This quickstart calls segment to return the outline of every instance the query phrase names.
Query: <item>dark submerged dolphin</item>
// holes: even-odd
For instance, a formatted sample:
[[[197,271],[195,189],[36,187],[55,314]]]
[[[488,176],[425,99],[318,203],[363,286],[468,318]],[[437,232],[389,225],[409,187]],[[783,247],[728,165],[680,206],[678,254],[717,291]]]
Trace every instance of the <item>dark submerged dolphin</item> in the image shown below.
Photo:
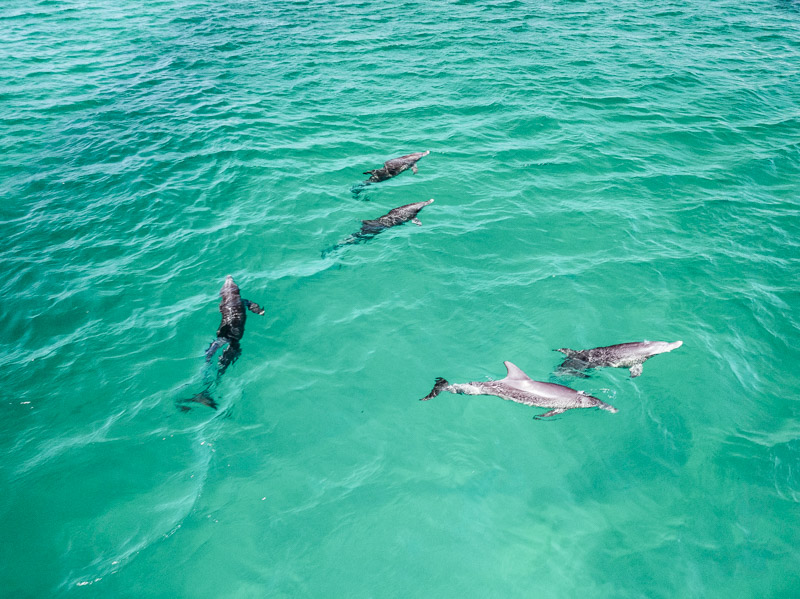
[[[361,230],[351,235],[344,241],[323,252],[323,257],[328,253],[333,251],[343,246],[363,242],[373,238],[376,235],[389,228],[400,225],[410,221],[419,226],[423,225],[417,217],[418,213],[425,207],[434,202],[434,198],[426,201],[409,204],[392,209],[390,212],[376,219],[370,220],[363,220]]]
[[[262,316],[265,311],[257,304],[241,297],[239,288],[234,281],[232,276],[228,275],[220,292],[221,299],[219,307],[222,316],[222,320],[217,332],[217,337],[211,344],[206,352],[206,364],[210,363],[212,358],[219,348],[227,344],[228,347],[224,350],[219,359],[219,367],[217,371],[216,380],[207,384],[206,388],[188,401],[199,402],[216,410],[217,405],[210,392],[211,388],[219,379],[231,364],[235,362],[241,354],[240,342],[244,334],[247,309]]]
[[[411,168],[415,175],[418,171],[416,163],[423,157],[428,155],[430,151],[409,154],[398,158],[391,159],[385,162],[383,167],[379,169],[370,170],[363,173],[371,176],[365,183],[371,183],[384,181],[397,175]]]
[[[581,376],[583,370],[599,367],[608,367],[629,368],[632,378],[641,376],[644,362],[655,355],[669,352],[680,347],[683,342],[641,341],[577,351],[567,348],[562,348],[555,350],[564,353],[567,357],[559,368],[560,371],[565,371]]]
[[[220,292],[221,298],[219,309],[222,315],[222,320],[217,332],[217,339],[211,344],[206,352],[206,361],[209,362],[217,350],[224,345],[228,345],[219,359],[220,369],[217,376],[223,375],[229,365],[236,361],[241,354],[240,342],[244,334],[247,309],[261,316],[265,313],[264,309],[254,302],[241,298],[240,290],[234,281],[232,276],[228,275]]]
[[[476,395],[491,395],[527,405],[552,409],[536,418],[544,418],[560,414],[569,409],[595,407],[615,413],[617,409],[595,397],[562,385],[531,380],[525,373],[511,362],[506,361],[507,375],[504,379],[484,382],[472,382],[461,384],[451,384],[441,377],[437,378],[432,391],[420,401],[428,401],[443,391],[459,394]]]

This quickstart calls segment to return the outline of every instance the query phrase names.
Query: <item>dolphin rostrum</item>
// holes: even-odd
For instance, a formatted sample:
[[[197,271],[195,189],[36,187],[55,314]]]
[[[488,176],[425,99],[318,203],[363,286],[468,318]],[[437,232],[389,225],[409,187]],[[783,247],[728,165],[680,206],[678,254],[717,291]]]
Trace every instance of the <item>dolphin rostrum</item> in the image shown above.
[[[460,394],[475,395],[493,395],[522,404],[552,409],[536,418],[544,418],[560,414],[567,410],[577,408],[591,408],[595,407],[615,413],[617,409],[595,397],[562,385],[531,380],[521,369],[506,360],[507,375],[504,379],[484,382],[472,382],[461,384],[451,384],[441,377],[437,378],[432,391],[420,401],[428,401],[443,391]]]
[[[379,169],[370,170],[363,173],[371,176],[365,183],[371,183],[383,181],[393,177],[410,168],[415,175],[418,171],[416,164],[421,158],[428,155],[431,151],[419,152],[410,154],[397,158],[391,159],[385,162],[383,167]]]
[[[228,275],[220,292],[221,299],[219,307],[222,316],[222,320],[217,332],[217,337],[211,344],[206,352],[206,363],[210,363],[211,359],[218,349],[227,344],[228,347],[224,350],[219,359],[219,367],[215,381],[207,382],[204,390],[188,400],[201,403],[215,409],[217,405],[210,392],[211,387],[217,382],[231,364],[236,361],[241,354],[240,342],[244,334],[246,317],[246,311],[249,310],[260,315],[264,314],[264,309],[257,304],[241,297],[239,288],[234,281],[232,276]]]
[[[658,341],[641,341],[577,351],[567,348],[562,348],[555,350],[564,353],[567,357],[559,368],[562,371],[570,371],[575,374],[582,374],[582,370],[600,367],[607,367],[629,368],[632,378],[637,377],[642,374],[643,363],[654,355],[669,352],[682,346],[682,340],[671,343]]]
[[[323,251],[323,256],[343,246],[362,242],[371,239],[376,235],[389,228],[400,225],[410,221],[419,226],[423,225],[417,217],[418,213],[425,207],[434,202],[434,198],[426,201],[409,204],[394,208],[384,215],[376,219],[370,220],[363,220],[361,230],[350,235],[347,239],[327,250]]]

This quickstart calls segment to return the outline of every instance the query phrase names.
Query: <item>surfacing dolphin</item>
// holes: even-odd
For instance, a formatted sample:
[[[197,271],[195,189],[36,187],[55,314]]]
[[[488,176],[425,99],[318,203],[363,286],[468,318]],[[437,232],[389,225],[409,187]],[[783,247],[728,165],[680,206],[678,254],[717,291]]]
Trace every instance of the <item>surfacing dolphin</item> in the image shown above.
[[[426,201],[409,204],[392,209],[390,212],[376,219],[370,220],[363,220],[361,230],[351,235],[346,240],[322,252],[323,257],[329,253],[344,246],[363,242],[373,238],[376,235],[389,228],[400,225],[410,221],[419,226],[423,225],[417,217],[418,213],[425,207],[434,202],[434,198]]]
[[[564,353],[567,357],[558,369],[583,376],[582,371],[598,367],[608,367],[629,368],[632,379],[641,376],[644,362],[655,355],[669,352],[680,347],[683,342],[641,341],[577,351],[567,348],[562,348],[555,350]]]
[[[222,320],[217,332],[217,337],[211,344],[206,352],[206,364],[210,363],[217,350],[227,344],[228,347],[224,350],[219,359],[219,367],[214,381],[208,382],[205,389],[187,401],[198,402],[217,410],[217,405],[210,392],[211,388],[220,378],[231,364],[235,362],[241,354],[240,342],[244,334],[247,309],[262,316],[265,311],[257,304],[241,297],[239,288],[234,281],[232,276],[228,275],[220,292],[221,299],[219,307],[222,316]]]
[[[384,181],[401,173],[410,168],[415,175],[418,171],[416,163],[423,157],[428,155],[430,151],[409,154],[398,158],[391,159],[385,162],[383,167],[379,169],[370,170],[363,173],[371,176],[365,183],[367,184]]]
[[[506,360],[507,375],[504,379],[484,382],[472,382],[461,384],[451,384],[441,377],[437,378],[432,391],[420,401],[428,401],[443,391],[459,394],[476,395],[494,395],[504,399],[527,405],[551,409],[547,412],[534,418],[544,418],[560,414],[570,409],[595,407],[615,413],[617,409],[595,397],[562,385],[531,380],[521,369]]]

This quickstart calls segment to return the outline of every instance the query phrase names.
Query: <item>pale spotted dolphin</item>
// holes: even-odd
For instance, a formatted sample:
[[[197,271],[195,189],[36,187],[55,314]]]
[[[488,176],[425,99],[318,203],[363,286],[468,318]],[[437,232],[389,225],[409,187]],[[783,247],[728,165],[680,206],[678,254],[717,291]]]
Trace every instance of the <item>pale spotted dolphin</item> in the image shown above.
[[[655,355],[668,352],[681,347],[683,342],[641,341],[577,351],[567,348],[561,348],[556,350],[568,356],[559,368],[559,370],[581,375],[583,370],[599,367],[608,367],[629,368],[632,379],[641,376],[644,362]]]
[[[560,414],[570,409],[581,408],[599,408],[616,414],[617,409],[595,397],[562,385],[531,380],[525,373],[511,362],[506,361],[507,375],[504,379],[484,382],[472,382],[461,384],[451,384],[441,377],[437,378],[432,391],[420,401],[428,401],[443,391],[459,394],[476,395],[492,395],[526,405],[552,409],[536,418],[544,418]]]

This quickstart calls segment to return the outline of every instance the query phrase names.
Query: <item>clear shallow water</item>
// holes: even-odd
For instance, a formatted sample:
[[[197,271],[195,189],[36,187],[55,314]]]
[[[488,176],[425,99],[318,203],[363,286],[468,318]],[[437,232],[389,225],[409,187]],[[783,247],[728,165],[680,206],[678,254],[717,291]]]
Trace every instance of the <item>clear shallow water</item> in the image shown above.
[[[1,325],[0,381],[3,391],[0,587],[7,596],[675,597],[794,596],[800,582],[800,419],[798,361],[800,130],[800,13],[796,2],[412,2],[401,8],[386,2],[103,3],[10,1],[3,4],[0,86]],[[456,382],[504,377],[503,360],[512,360],[532,377],[582,388],[619,408],[619,414],[575,410],[549,422],[531,420],[540,411],[490,397],[441,396],[420,404],[437,375]],[[222,409],[179,412],[174,402],[200,390],[204,352],[219,323],[217,292],[228,272],[268,314],[249,317],[241,358],[215,390]],[[598,370],[590,379],[557,379],[558,347],[582,348],[643,339],[684,340],[681,349],[649,361],[637,380],[621,369]],[[392,207],[433,197],[419,228],[409,224],[323,258],[320,253]],[[350,188],[389,157],[431,149],[418,168],[353,197]]]

